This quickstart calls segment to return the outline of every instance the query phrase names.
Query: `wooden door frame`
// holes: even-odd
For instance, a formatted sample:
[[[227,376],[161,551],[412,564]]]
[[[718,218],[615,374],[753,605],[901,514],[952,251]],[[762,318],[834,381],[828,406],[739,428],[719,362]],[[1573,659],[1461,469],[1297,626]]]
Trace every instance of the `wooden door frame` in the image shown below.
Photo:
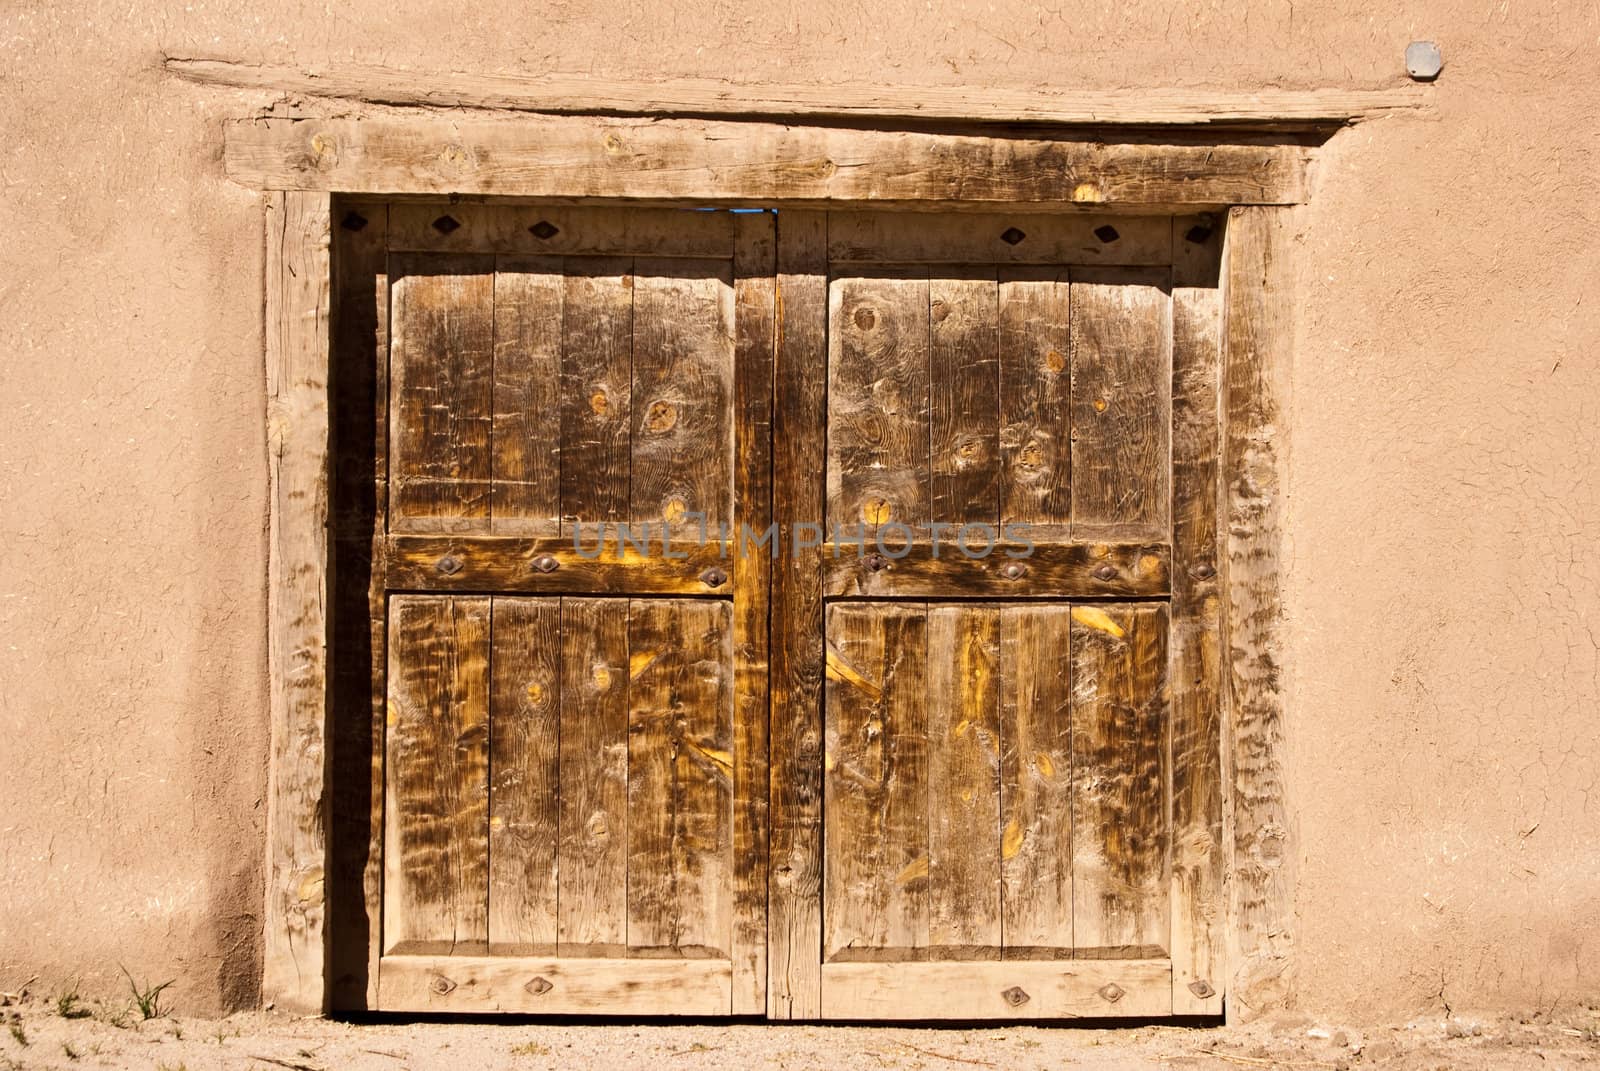
[[[461,121],[390,113],[375,119],[253,118],[228,123],[223,164],[232,179],[265,193],[265,338],[269,487],[268,637],[270,705],[263,1000],[284,1010],[328,1011],[324,886],[328,860],[328,680],[330,241],[335,196],[514,198],[563,202],[752,205],[778,208],[789,239],[780,247],[775,478],[822,461],[784,448],[784,423],[823,405],[820,370],[825,368],[826,252],[811,209],[857,207],[1024,212],[1121,211],[1219,214],[1226,226],[1221,273],[1223,426],[1216,561],[1188,565],[1221,589],[1223,826],[1220,859],[1226,917],[1211,920],[1217,960],[1174,1010],[1205,1015],[1242,1011],[1279,990],[1289,962],[1294,847],[1285,800],[1279,558],[1285,444],[1280,436],[1293,340],[1288,253],[1293,206],[1306,201],[1311,150],[1342,120],[1256,117],[1243,133],[1147,128],[1135,134],[1064,129],[1025,137],[744,121],[539,115]],[[820,1014],[819,914],[801,892],[819,874],[820,791],[785,774],[820,763],[821,725],[803,722],[772,737],[769,1018],[812,1019]],[[774,711],[781,717],[818,707],[821,667],[773,644]],[[774,570],[773,615],[820,614],[821,596],[783,567]]]

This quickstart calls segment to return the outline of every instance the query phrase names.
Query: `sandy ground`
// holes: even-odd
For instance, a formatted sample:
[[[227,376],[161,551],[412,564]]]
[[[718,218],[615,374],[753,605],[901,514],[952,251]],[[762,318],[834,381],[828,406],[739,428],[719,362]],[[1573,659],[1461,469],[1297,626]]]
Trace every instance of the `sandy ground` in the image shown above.
[[[1361,1029],[1294,1018],[1225,1029],[1149,1026],[1126,1028],[780,1026],[755,1023],[649,1025],[496,1021],[357,1024],[252,1012],[214,1021],[167,1013],[146,1021],[132,1004],[29,994],[9,995],[0,1011],[0,1068],[123,1068],[156,1071],[277,1071],[452,1069],[652,1068],[667,1071],[762,1068],[799,1069],[1022,1069],[1251,1068],[1401,1069],[1411,1071],[1580,1067],[1600,1064],[1600,1012],[1581,1008],[1540,1022],[1432,1019],[1391,1027]]]

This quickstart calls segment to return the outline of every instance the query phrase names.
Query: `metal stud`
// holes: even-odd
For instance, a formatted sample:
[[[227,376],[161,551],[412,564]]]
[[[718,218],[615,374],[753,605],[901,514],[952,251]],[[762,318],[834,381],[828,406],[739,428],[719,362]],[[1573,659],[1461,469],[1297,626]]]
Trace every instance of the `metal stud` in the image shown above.
[[[428,987],[434,994],[442,996],[447,994],[457,988],[457,983],[443,975],[435,975],[429,980]]]
[[[1442,53],[1438,45],[1432,41],[1416,41],[1409,44],[1405,52],[1405,61],[1408,74],[1416,81],[1434,81],[1442,70]]]
[[[1117,571],[1109,562],[1101,565],[1094,570],[1092,575],[1097,579],[1103,582],[1108,582],[1116,578]]]
[[[461,571],[464,567],[464,563],[454,555],[446,555],[436,563],[436,567],[439,572],[447,576],[453,575]]]
[[[541,976],[536,976],[524,985],[524,990],[534,996],[540,996],[554,988],[554,985],[547,979]]]
[[[341,226],[345,229],[355,232],[362,230],[370,222],[356,211],[350,210],[341,222]]]
[[[1010,227],[1001,234],[1000,239],[1009,245],[1014,246],[1018,244],[1026,238],[1026,233],[1015,227]]]
[[[1019,562],[1013,561],[1002,567],[999,574],[1005,579],[1014,581],[1020,579],[1026,575],[1028,571],[1027,567]]]
[[[1093,233],[1102,243],[1109,243],[1117,240],[1121,237],[1119,231],[1113,226],[1109,224],[1105,224],[1095,229]]]
[[[541,220],[528,229],[533,235],[542,240],[547,240],[559,233],[559,228],[550,222],[545,220]]]
[[[1015,1008],[1027,1003],[1031,998],[1027,992],[1018,986],[1014,986],[1002,991],[1001,996],[1009,1006]]]
[[[1205,244],[1211,237],[1214,231],[1209,225],[1197,224],[1189,229],[1185,234],[1185,241],[1194,244]]]
[[[460,228],[461,223],[452,216],[445,214],[435,219],[430,226],[442,235],[448,235]]]
[[[1203,979],[1196,979],[1188,984],[1187,988],[1198,998],[1203,999],[1207,999],[1215,994],[1215,990],[1207,980]]]
[[[1191,570],[1191,574],[1197,579],[1202,580],[1206,580],[1212,578],[1216,573],[1215,567],[1209,563],[1202,563],[1197,565]]]
[[[547,574],[556,570],[560,564],[556,558],[547,554],[538,557],[532,563],[533,568],[540,572]]]
[[[708,586],[714,588],[719,587],[726,583],[729,575],[722,569],[714,566],[701,573],[699,579]]]
[[[863,559],[864,567],[869,571],[875,573],[879,572],[888,567],[889,563],[887,559],[878,553],[871,553]]]
[[[1125,991],[1114,982],[1111,982],[1097,990],[1097,994],[1103,999],[1113,1004],[1120,1000],[1125,994]]]

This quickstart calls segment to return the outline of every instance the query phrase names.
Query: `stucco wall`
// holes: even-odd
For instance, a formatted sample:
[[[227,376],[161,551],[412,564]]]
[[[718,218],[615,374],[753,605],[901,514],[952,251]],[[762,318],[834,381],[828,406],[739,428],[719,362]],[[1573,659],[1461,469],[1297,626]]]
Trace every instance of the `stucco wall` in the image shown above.
[[[1300,879],[1292,992],[1304,1010],[1368,1018],[1450,1008],[1538,1010],[1600,994],[1600,829],[1595,800],[1600,669],[1600,495],[1595,475],[1600,405],[1600,120],[1600,11],[1592,1],[1519,4],[1242,0],[1188,6],[1115,2],[857,3],[568,2],[539,5],[219,2],[7,4],[0,30],[0,764],[0,987],[81,976],[88,991],[117,987],[117,966],[178,981],[174,998],[190,1012],[252,1003],[258,989],[265,762],[265,486],[260,199],[221,176],[220,121],[269,104],[270,95],[196,87],[160,74],[162,52],[314,67],[355,61],[411,68],[802,80],[1025,87],[1371,88],[1401,83],[1404,44],[1422,36],[1440,41],[1448,62],[1431,115],[1388,117],[1338,134],[1320,154],[1313,203],[1297,213],[1300,312],[1289,437],[1289,772]]]

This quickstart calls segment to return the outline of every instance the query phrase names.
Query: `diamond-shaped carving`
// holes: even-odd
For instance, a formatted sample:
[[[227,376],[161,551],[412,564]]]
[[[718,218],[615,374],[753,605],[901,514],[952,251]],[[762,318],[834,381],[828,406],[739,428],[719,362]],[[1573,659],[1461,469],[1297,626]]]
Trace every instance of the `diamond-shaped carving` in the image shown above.
[[[1185,240],[1192,244],[1203,244],[1209,240],[1213,232],[1211,227],[1201,224],[1192,227],[1185,233]]]
[[[1113,1004],[1120,1000],[1125,995],[1125,991],[1115,983],[1111,982],[1100,988],[1097,992],[1100,997]]]
[[[546,220],[541,220],[528,229],[535,236],[541,240],[548,240],[559,233],[559,228],[553,224]]]
[[[352,209],[341,221],[341,226],[345,229],[355,232],[362,230],[369,222],[366,218]]]
[[[523,986],[524,990],[534,996],[540,996],[554,988],[553,983],[541,976],[536,976]]]
[[[1095,229],[1094,234],[1102,243],[1109,243],[1115,241],[1121,236],[1116,228],[1108,223]]]
[[[452,216],[446,214],[439,217],[432,222],[432,227],[438,232],[443,235],[448,235],[461,227],[461,223]]]
[[[1018,244],[1026,238],[1026,233],[1015,227],[1010,227],[1000,235],[1001,240],[1010,245],[1014,246]]]

